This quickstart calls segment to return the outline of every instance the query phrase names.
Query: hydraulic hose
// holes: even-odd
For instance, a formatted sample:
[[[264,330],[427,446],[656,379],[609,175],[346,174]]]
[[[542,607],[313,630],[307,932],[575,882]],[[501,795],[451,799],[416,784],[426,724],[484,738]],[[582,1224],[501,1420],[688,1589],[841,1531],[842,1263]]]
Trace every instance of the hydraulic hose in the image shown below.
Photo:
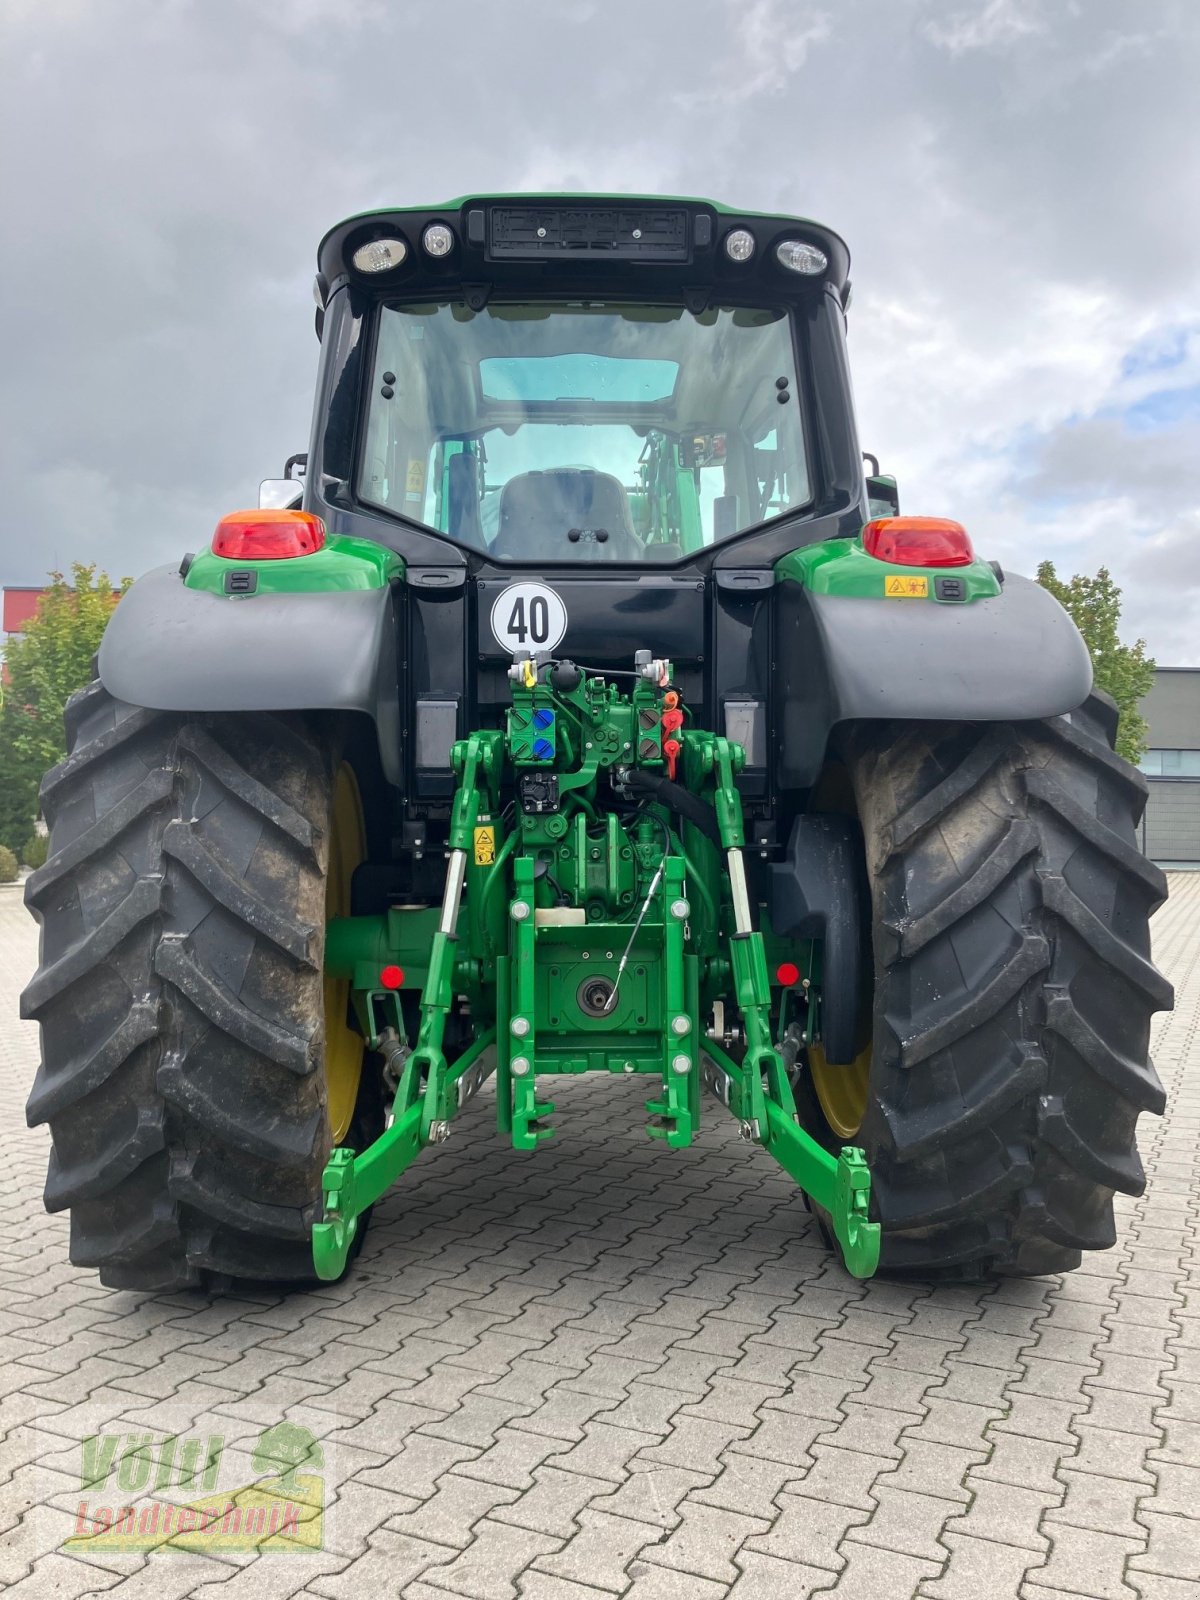
[[[628,787],[649,794],[652,798],[692,823],[719,848],[723,848],[717,817],[714,809],[684,787],[664,776],[653,774],[643,769],[634,768],[630,771],[627,779]]]

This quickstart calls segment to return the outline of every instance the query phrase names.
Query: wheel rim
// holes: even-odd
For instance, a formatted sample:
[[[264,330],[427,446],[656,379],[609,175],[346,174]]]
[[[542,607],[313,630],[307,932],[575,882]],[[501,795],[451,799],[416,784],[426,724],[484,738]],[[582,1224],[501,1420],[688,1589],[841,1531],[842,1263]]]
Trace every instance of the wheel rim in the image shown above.
[[[328,1117],[334,1144],[341,1144],[348,1132],[354,1115],[366,1043],[349,1021],[351,980],[326,977],[323,986],[325,1034],[325,1069]],[[326,919],[349,915],[351,908],[350,888],[353,871],[366,857],[365,827],[361,799],[353,769],[343,762],[336,774],[326,891]]]
[[[871,1061],[871,1046],[866,1047],[853,1062],[847,1065],[833,1065],[828,1062],[820,1045],[808,1046],[807,1056],[813,1083],[822,1111],[832,1130],[842,1139],[849,1140],[858,1133],[866,1112]]]

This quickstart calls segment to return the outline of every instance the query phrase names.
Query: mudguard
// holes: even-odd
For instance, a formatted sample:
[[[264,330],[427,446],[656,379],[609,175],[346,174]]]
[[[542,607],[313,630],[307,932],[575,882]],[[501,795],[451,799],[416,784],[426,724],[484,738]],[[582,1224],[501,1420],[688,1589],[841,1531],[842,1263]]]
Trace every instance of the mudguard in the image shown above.
[[[961,605],[819,593],[798,582],[780,583],[776,656],[781,692],[779,721],[781,781],[787,787],[810,787],[820,770],[830,729],[844,721],[870,719],[1001,722],[1043,719],[1076,710],[1092,690],[1092,668],[1086,645],[1068,615],[1049,592],[1029,579],[1010,574],[996,594]]]
[[[384,773],[393,784],[401,781],[395,604],[390,586],[328,592],[262,593],[247,602],[185,585],[176,567],[166,566],[148,571],[124,596],[103,636],[98,659],[98,674],[108,692],[127,703],[155,710],[209,712],[323,710],[366,713],[375,723]]]

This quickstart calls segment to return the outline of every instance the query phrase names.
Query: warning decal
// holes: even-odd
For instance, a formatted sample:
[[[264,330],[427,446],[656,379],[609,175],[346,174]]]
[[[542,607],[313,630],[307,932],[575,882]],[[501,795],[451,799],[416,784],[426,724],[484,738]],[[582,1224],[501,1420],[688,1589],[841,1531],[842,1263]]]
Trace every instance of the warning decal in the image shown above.
[[[473,837],[474,847],[474,861],[476,866],[484,866],[492,864],[495,859],[495,840],[494,827],[490,825],[475,826]]]
[[[884,578],[884,596],[894,598],[919,598],[928,596],[928,578],[923,576],[895,574],[886,574]]]

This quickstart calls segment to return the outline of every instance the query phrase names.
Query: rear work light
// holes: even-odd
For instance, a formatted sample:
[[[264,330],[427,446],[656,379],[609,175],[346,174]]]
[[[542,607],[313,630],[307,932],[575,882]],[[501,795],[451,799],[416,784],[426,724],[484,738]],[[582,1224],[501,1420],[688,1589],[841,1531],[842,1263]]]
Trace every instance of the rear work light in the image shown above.
[[[325,546],[326,534],[323,522],[314,514],[292,509],[261,509],[231,513],[218,523],[211,547],[214,555],[233,560],[266,560],[290,558],[312,554]]]
[[[888,563],[925,567],[951,567],[971,564],[976,559],[971,541],[962,525],[950,519],[913,516],[900,516],[870,521],[864,528],[862,538],[864,550],[871,556]]]
[[[407,257],[408,246],[402,237],[388,237],[367,242],[356,249],[351,258],[352,264],[358,271],[371,274],[389,271],[401,265]]]

